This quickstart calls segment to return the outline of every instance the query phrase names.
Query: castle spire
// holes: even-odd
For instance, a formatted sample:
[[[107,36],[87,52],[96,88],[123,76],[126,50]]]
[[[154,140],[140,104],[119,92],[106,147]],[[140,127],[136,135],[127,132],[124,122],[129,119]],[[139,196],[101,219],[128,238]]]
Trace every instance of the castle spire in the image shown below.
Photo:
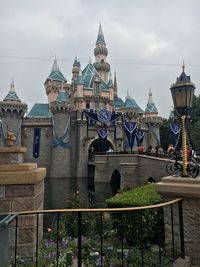
[[[117,98],[118,97],[118,93],[117,82],[116,74],[116,70],[115,69],[114,76],[114,98]]]
[[[126,99],[130,99],[129,90],[127,88],[127,94]]]
[[[101,44],[106,45],[103,32],[102,30],[101,23],[99,25],[98,35],[97,38],[96,45]]]
[[[12,79],[9,92],[8,93],[4,99],[2,100],[5,101],[12,101],[21,102],[21,101],[17,95],[15,88],[14,82],[14,78],[12,78]]]
[[[96,44],[96,46],[94,50],[95,60],[94,66],[96,70],[100,75],[103,80],[107,83],[108,81],[108,74],[110,70],[110,66],[109,63],[106,62],[106,59],[108,54],[108,50],[107,50],[105,41],[101,25],[100,23],[99,27],[97,39]]]
[[[150,116],[154,115],[154,116],[158,114],[158,111],[153,100],[151,88],[149,90],[149,96],[147,104],[145,111],[145,116],[148,116],[146,117]]]

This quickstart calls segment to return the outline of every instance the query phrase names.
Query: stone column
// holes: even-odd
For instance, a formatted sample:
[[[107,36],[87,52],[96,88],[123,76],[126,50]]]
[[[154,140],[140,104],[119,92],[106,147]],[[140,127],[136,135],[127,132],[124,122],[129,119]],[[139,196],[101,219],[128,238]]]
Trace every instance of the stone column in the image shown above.
[[[160,182],[156,184],[156,190],[163,195],[165,200],[173,199],[180,196],[183,200],[183,215],[184,231],[185,249],[186,255],[190,257],[193,265],[200,266],[200,249],[199,251],[200,243],[200,177],[195,179],[191,178],[173,177],[164,177]],[[170,212],[169,208],[165,208],[165,221],[166,239],[170,234]],[[177,240],[177,244],[179,244],[178,235],[179,237],[178,220],[178,212],[177,207],[174,209],[175,221],[175,239]]]
[[[0,150],[0,213],[11,213],[43,209],[44,195],[44,180],[46,173],[46,168],[38,168],[36,163],[23,163],[24,154],[26,151],[26,147],[1,147]],[[23,256],[31,256],[35,255],[36,235],[36,215],[25,215],[21,216],[18,216],[18,230],[17,235],[18,239],[17,250],[18,255]],[[16,221],[12,222],[9,228],[9,239],[10,247],[12,248],[15,241],[15,229]],[[39,239],[43,238],[42,237],[43,219],[41,214],[39,217]]]

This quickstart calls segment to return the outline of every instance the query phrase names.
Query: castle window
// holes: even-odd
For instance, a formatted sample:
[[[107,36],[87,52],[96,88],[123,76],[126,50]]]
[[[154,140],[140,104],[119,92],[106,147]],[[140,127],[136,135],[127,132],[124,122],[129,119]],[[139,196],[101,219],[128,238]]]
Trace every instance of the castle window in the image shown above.
[[[104,62],[104,59],[102,59],[101,62]]]
[[[86,108],[89,109],[90,107],[90,101],[88,99],[86,102]]]
[[[94,93],[95,95],[99,95],[100,94],[99,83],[100,82],[94,82]]]

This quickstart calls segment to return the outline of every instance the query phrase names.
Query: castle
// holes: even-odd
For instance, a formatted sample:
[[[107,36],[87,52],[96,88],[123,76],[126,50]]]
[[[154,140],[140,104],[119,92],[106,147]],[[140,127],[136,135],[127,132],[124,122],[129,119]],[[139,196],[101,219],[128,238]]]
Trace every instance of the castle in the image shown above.
[[[118,95],[119,89],[117,85],[116,72],[113,80],[110,69],[110,65],[107,61],[108,51],[101,26],[100,24],[96,44],[94,49],[95,63],[89,62],[87,66],[82,70],[79,60],[75,59],[72,70],[72,78],[71,83],[67,82],[59,67],[55,58],[51,71],[44,84],[49,103],[36,103],[25,117],[27,105],[21,101],[17,95],[13,80],[8,93],[0,104],[0,132],[1,136],[0,141],[1,146],[5,146],[5,137],[9,132],[13,132],[16,138],[15,145],[20,146],[24,146],[28,148],[25,158],[25,162],[36,162],[39,166],[46,167],[47,171],[47,176],[45,180],[45,208],[64,208],[68,206],[68,201],[73,193],[78,191],[86,206],[88,205],[88,192],[94,192],[94,154],[108,151],[109,148],[117,152],[135,150],[139,144],[143,143],[144,147],[151,145],[154,147],[159,143],[159,128],[162,122],[162,118],[158,116],[158,112],[153,100],[151,91],[150,91],[145,112],[128,94],[124,102]]]

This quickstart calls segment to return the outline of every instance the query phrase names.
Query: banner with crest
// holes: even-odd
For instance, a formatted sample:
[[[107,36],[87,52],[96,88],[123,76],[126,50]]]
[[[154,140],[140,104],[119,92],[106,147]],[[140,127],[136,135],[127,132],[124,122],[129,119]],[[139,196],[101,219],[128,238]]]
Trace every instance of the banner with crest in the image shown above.
[[[177,142],[179,138],[181,131],[181,124],[179,123],[174,123],[169,125],[170,129],[170,133],[171,141],[174,147],[177,145]]]
[[[144,136],[144,132],[141,130],[137,129],[136,131],[136,135],[137,145],[140,146],[141,146],[141,145],[143,142]]]
[[[41,128],[34,128],[33,141],[33,156],[34,158],[38,158],[40,154],[40,146],[41,132]]]
[[[132,150],[136,134],[137,125],[136,122],[129,122],[125,121],[124,123],[124,127],[128,142],[131,149]]]

